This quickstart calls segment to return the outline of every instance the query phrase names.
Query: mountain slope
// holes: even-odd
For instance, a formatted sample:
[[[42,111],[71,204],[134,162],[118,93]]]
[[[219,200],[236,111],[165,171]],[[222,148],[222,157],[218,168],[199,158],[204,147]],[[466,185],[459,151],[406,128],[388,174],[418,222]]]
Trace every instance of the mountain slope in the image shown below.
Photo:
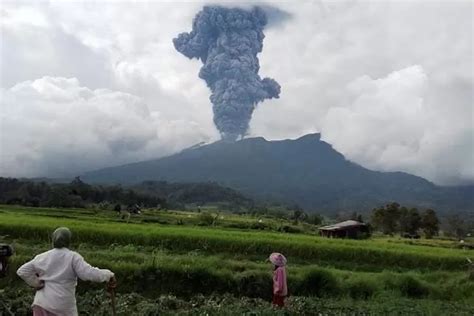
[[[328,144],[320,140],[320,134],[310,134],[295,140],[267,141],[262,138],[251,138],[236,142],[220,142],[185,150],[177,154],[164,158],[93,171],[85,174],[81,177],[88,182],[133,184],[147,180],[162,180],[176,182],[201,182],[214,181],[257,198],[279,200],[288,203],[296,203],[308,209],[323,211],[367,209],[392,201],[397,201],[406,205],[444,209],[473,210],[473,199],[466,197],[474,190],[470,187],[461,189],[440,187],[422,178],[400,172],[378,172],[369,170],[347,160]]]

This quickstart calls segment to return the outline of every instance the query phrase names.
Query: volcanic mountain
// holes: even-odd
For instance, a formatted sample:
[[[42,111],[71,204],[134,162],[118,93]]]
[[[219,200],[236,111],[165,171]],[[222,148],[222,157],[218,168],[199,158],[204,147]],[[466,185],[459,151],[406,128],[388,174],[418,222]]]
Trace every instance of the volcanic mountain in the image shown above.
[[[401,172],[380,172],[367,169],[348,160],[328,144],[320,139],[320,134],[310,134],[295,140],[267,141],[263,138],[250,138],[235,142],[220,141],[207,145],[193,147],[167,157],[98,170],[86,173],[80,177],[87,182],[96,183],[108,183],[133,184],[148,180],[162,180],[172,182],[215,182],[234,189],[254,198],[301,205],[304,209],[325,213],[343,210],[353,210],[366,211],[378,206],[394,201],[403,205],[424,208],[432,208],[442,211],[474,211],[474,187],[444,187],[438,186],[422,178]]]

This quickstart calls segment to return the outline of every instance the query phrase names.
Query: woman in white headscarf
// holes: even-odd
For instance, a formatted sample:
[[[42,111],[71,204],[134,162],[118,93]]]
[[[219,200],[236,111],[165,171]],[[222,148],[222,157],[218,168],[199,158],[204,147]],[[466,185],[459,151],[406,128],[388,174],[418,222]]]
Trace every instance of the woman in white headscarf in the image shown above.
[[[32,260],[24,264],[18,269],[17,274],[29,285],[35,288],[36,292],[33,304],[33,316],[74,316],[78,315],[76,304],[75,291],[77,283],[77,278],[85,281],[102,282],[109,282],[114,287],[116,283],[114,273],[106,269],[100,269],[93,267],[85,261],[81,255],[68,249],[72,234],[68,228],[62,227],[55,230],[52,236],[53,242],[53,249],[38,255]]]

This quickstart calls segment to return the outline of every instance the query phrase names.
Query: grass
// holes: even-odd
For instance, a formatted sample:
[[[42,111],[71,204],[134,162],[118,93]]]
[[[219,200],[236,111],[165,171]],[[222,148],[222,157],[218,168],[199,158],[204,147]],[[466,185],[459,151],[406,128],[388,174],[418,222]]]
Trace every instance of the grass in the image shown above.
[[[132,246],[108,249],[80,250],[81,254],[92,264],[113,270],[119,278],[122,291],[135,291],[153,294],[173,293],[182,296],[197,293],[224,292],[253,297],[267,298],[270,292],[271,276],[268,263],[261,261],[253,261],[221,256],[216,256],[196,253],[180,254],[170,253],[154,250],[137,252]],[[464,299],[468,293],[474,293],[474,285],[467,281],[467,275],[461,272],[399,273],[386,271],[377,273],[371,272],[355,272],[314,265],[301,265],[295,264],[288,267],[289,285],[295,295],[316,296],[366,298],[384,292],[397,292],[406,297],[421,297],[430,296],[436,299],[447,295],[439,289],[450,293],[449,298]],[[38,253],[47,249],[46,245],[42,248],[31,248],[20,243],[17,247],[17,254],[12,262],[12,271],[31,257],[30,253]],[[417,289],[426,290],[426,295],[418,295]],[[80,248],[87,249],[83,244]],[[195,285],[189,287],[190,282]],[[448,287],[448,283],[454,286]]]
[[[283,252],[289,259],[288,280],[295,313],[302,306],[350,312],[369,311],[385,311],[386,305],[380,304],[382,298],[405,300],[415,306],[413,310],[436,315],[437,306],[453,306],[461,312],[474,309],[474,282],[470,281],[466,272],[465,257],[473,255],[474,251],[450,248],[447,241],[422,241],[412,244],[396,238],[376,238],[362,241],[333,239],[328,239],[306,234],[289,234],[272,232],[224,228],[159,224],[146,222],[128,223],[117,221],[111,211],[42,209],[0,207],[0,237],[7,235],[6,240],[13,243],[17,253],[12,259],[12,268],[8,277],[0,281],[0,287],[14,291],[22,291],[25,286],[13,273],[17,267],[39,253],[49,249],[49,235],[57,226],[69,226],[73,232],[74,249],[80,252],[93,265],[109,268],[117,274],[119,281],[119,291],[124,298],[131,293],[157,310],[157,304],[154,298],[169,295],[191,299],[199,294],[219,300],[224,293],[239,298],[245,297],[269,300],[271,295],[271,270],[265,259],[273,250]],[[87,297],[91,291],[101,286],[81,283],[79,292]],[[407,311],[405,307],[394,303],[394,311]],[[214,312],[220,310],[206,305],[203,310]],[[255,220],[241,216],[242,222]],[[189,213],[170,212],[186,217]],[[352,302],[341,304],[337,307],[335,301]],[[259,311],[265,314],[267,309],[262,307]],[[352,310],[349,306],[359,306]]]
[[[376,266],[394,269],[418,269],[459,271],[464,269],[466,253],[457,249],[439,248],[433,251],[433,247],[400,244],[383,242],[344,240],[334,240],[314,236],[285,234],[269,232],[260,232],[201,227],[180,227],[167,225],[126,223],[118,222],[102,222],[94,217],[89,220],[38,216],[33,219],[27,215],[2,212],[0,216],[0,232],[14,238],[33,239],[44,242],[48,241],[50,232],[58,226],[74,227],[75,243],[90,242],[98,245],[121,244],[131,244],[151,246],[176,251],[190,251],[198,248],[210,254],[221,253],[239,253],[245,255],[266,255],[274,251],[280,251],[291,257],[310,263],[327,262],[348,262],[369,266]]]
[[[243,216],[230,213],[225,213],[214,209],[212,213],[207,210],[203,210],[202,212],[147,209],[140,216],[132,216],[131,223],[149,223],[169,225],[202,225],[201,215],[206,214],[216,217],[215,226],[227,228],[250,229],[255,228],[255,226],[268,230],[276,230],[283,225],[289,226],[295,230],[299,230],[315,234],[315,227],[312,225],[295,225],[290,221],[276,218],[264,215],[247,215]],[[17,214],[23,214],[31,216],[53,217],[88,220],[93,216],[102,221],[119,222],[115,212],[95,209],[68,209],[65,213],[65,209],[51,208],[32,208],[17,206],[4,206],[0,205],[0,212],[4,211],[9,212],[13,211]]]
[[[417,299],[395,298],[388,296],[377,297],[370,300],[356,300],[348,298],[340,299],[305,297],[290,297],[287,301],[287,307],[281,310],[272,308],[267,301],[260,299],[233,296],[229,295],[197,295],[190,299],[185,299],[170,295],[162,295],[152,298],[145,297],[135,293],[117,293],[117,315],[123,316],[128,315],[144,316],[165,315],[195,315],[207,315],[211,316],[218,315],[278,316],[289,315],[357,315],[372,316],[387,315],[444,316],[448,315],[465,316],[471,316],[474,311],[471,306],[457,302],[436,301],[425,299]],[[78,308],[82,315],[109,316],[111,311],[109,303],[110,299],[103,290],[86,291],[78,294]],[[27,316],[32,299],[32,293],[23,289],[4,293],[0,292],[0,300],[10,302],[11,309],[16,311],[15,316]]]

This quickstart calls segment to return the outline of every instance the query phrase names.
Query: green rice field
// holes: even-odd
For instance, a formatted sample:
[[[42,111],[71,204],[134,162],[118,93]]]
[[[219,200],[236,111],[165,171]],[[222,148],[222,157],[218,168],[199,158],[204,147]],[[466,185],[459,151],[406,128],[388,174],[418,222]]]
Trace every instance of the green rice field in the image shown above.
[[[118,278],[117,310],[120,315],[354,315],[474,315],[474,280],[469,276],[466,257],[474,259],[474,251],[460,249],[456,241],[444,240],[406,240],[398,238],[373,238],[365,240],[330,239],[320,237],[312,230],[301,228],[302,233],[281,233],[270,228],[280,223],[276,218],[258,218],[267,225],[265,229],[249,229],[257,218],[230,214],[221,214],[219,226],[200,226],[197,213],[190,212],[145,210],[141,216],[133,216],[129,222],[121,221],[114,212],[85,209],[55,209],[0,206],[0,242],[10,242],[16,250],[9,273],[6,278],[0,280],[0,314],[10,311],[17,315],[28,315],[33,293],[14,273],[17,267],[41,252],[50,249],[50,233],[59,226],[68,226],[73,232],[73,249],[81,253],[91,264],[114,271]],[[271,307],[271,268],[266,259],[270,253],[276,251],[284,253],[288,259],[288,284],[290,295],[286,310],[276,310]],[[110,315],[110,306],[102,285],[79,282],[78,305],[82,315]]]

